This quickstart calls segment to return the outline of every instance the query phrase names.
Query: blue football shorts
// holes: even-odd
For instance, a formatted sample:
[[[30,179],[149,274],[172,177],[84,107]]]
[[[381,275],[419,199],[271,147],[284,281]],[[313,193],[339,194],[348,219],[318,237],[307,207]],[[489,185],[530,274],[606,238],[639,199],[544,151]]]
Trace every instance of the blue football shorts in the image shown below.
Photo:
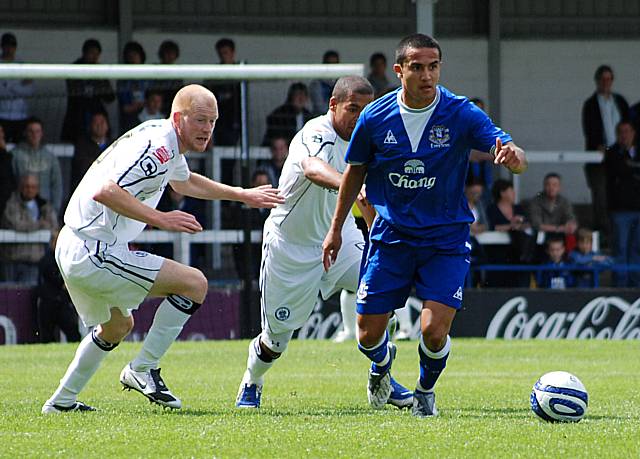
[[[357,296],[357,313],[362,314],[383,314],[403,307],[414,285],[419,299],[435,301],[457,309],[461,309],[464,284],[470,265],[470,244],[466,242],[455,248],[446,250],[424,247],[417,247],[402,243],[388,244],[374,240],[369,242],[368,251],[363,255],[366,259],[361,275]]]

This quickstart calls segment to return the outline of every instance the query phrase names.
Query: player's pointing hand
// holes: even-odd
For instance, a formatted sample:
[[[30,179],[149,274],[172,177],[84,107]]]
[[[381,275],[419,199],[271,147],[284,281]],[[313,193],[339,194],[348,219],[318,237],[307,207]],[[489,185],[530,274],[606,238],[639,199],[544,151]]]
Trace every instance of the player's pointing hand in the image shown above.
[[[285,201],[283,197],[279,195],[279,190],[274,188],[270,185],[262,185],[257,187],[243,190],[243,194],[242,201],[250,207],[263,208],[274,208],[279,204],[283,204]]]
[[[512,142],[509,142],[503,145],[499,136],[496,140],[494,156],[494,163],[505,166],[508,169],[515,174],[519,174],[525,171],[528,164],[523,150]]]

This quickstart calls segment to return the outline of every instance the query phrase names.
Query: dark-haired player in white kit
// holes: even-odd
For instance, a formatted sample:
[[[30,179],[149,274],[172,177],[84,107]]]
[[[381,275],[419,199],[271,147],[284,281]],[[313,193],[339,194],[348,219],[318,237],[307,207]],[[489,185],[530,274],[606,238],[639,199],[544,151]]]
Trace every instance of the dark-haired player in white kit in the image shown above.
[[[181,211],[161,212],[155,209],[165,187],[169,184],[179,193],[203,199],[224,199],[241,201],[253,207],[273,207],[283,201],[271,186],[244,189],[221,184],[189,171],[184,154],[190,151],[203,152],[210,138],[218,115],[216,99],[210,91],[198,85],[190,85],[181,89],[174,97],[170,119],[147,121],[116,140],[93,164],[76,189],[65,212],[65,226],[60,232],[55,253],[57,262],[72,300],[85,325],[94,328],[81,342],[72,361],[55,392],[42,407],[42,413],[57,413],[73,411],[94,411],[92,407],[77,400],[78,395],[109,352],[115,348],[134,327],[131,312],[147,297],[166,297],[158,308],[140,352],[121,372],[120,380],[124,387],[141,392],[151,401],[170,408],[181,408],[181,402],[167,387],[160,375],[159,361],[180,333],[184,325],[205,299],[209,282],[199,270],[149,253],[129,250],[128,243],[137,237],[147,224],[166,230],[193,233],[201,231],[202,227],[192,215]]]
[[[323,272],[321,245],[330,224],[345,163],[344,156],[359,114],[367,104],[373,100],[373,89],[367,80],[358,76],[347,76],[339,79],[335,84],[327,113],[308,122],[292,141],[279,183],[281,193],[286,202],[272,210],[265,224],[260,279],[262,318],[262,333],[250,342],[247,369],[241,382],[235,406],[243,408],[256,408],[260,406],[264,375],[285,350],[295,330],[303,326],[312,312],[319,292],[325,299],[342,289],[341,302],[349,302],[349,307],[354,308],[364,241],[351,214],[343,228],[344,249],[330,273]],[[392,379],[393,391],[386,401],[401,408],[412,405],[412,393]],[[361,209],[366,214],[372,214],[370,207]],[[395,347],[390,343],[391,352],[395,354]]]

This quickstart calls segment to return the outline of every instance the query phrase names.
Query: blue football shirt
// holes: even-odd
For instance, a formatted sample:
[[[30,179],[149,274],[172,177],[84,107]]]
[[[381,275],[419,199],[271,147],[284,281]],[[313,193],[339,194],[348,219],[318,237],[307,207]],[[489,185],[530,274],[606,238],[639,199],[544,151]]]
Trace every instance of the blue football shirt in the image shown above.
[[[465,97],[458,96],[438,85],[435,99],[430,106],[419,110],[409,108],[400,101],[401,88],[392,92],[368,105],[359,117],[346,154],[346,161],[351,164],[367,164],[366,186],[368,199],[379,213],[370,233],[370,238],[390,244],[404,242],[411,245],[450,249],[463,245],[468,240],[469,224],[474,220],[464,195],[470,149],[489,152],[498,137],[505,143],[512,140],[510,136],[495,125],[488,116]]]

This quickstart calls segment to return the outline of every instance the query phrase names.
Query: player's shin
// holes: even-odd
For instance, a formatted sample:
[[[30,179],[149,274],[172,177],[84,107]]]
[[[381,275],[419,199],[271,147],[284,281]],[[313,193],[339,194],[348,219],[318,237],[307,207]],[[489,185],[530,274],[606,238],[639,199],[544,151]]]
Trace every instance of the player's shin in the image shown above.
[[[139,354],[131,363],[131,368],[136,371],[143,372],[158,368],[159,361],[179,335],[186,323],[193,314],[201,305],[183,296],[171,294],[161,303],[156,312],[153,323],[144,341],[143,346]]]
[[[79,393],[84,387],[99,367],[102,361],[107,355],[112,350],[116,347],[118,343],[108,343],[98,336],[96,327],[92,332],[86,335],[79,345],[74,358],[60,382],[59,386],[47,403],[66,407],[72,405],[76,400]]]
[[[439,350],[434,352],[425,345],[423,336],[420,337],[418,350],[420,358],[420,376],[417,385],[417,390],[424,392],[432,392],[437,380],[444,369],[450,352],[451,344],[451,338],[447,335],[446,344]]]
[[[374,346],[370,348],[366,348],[362,344],[358,343],[358,349],[364,354],[373,362],[372,369],[375,373],[381,374],[387,371],[391,366],[392,360],[388,348],[389,335],[386,330],[380,341]]]
[[[274,360],[280,357],[281,354],[269,354],[261,348],[260,337],[260,334],[249,343],[249,353],[247,361],[247,369],[242,380],[244,384],[257,384],[258,386],[262,386],[264,382],[264,374],[273,366]]]

